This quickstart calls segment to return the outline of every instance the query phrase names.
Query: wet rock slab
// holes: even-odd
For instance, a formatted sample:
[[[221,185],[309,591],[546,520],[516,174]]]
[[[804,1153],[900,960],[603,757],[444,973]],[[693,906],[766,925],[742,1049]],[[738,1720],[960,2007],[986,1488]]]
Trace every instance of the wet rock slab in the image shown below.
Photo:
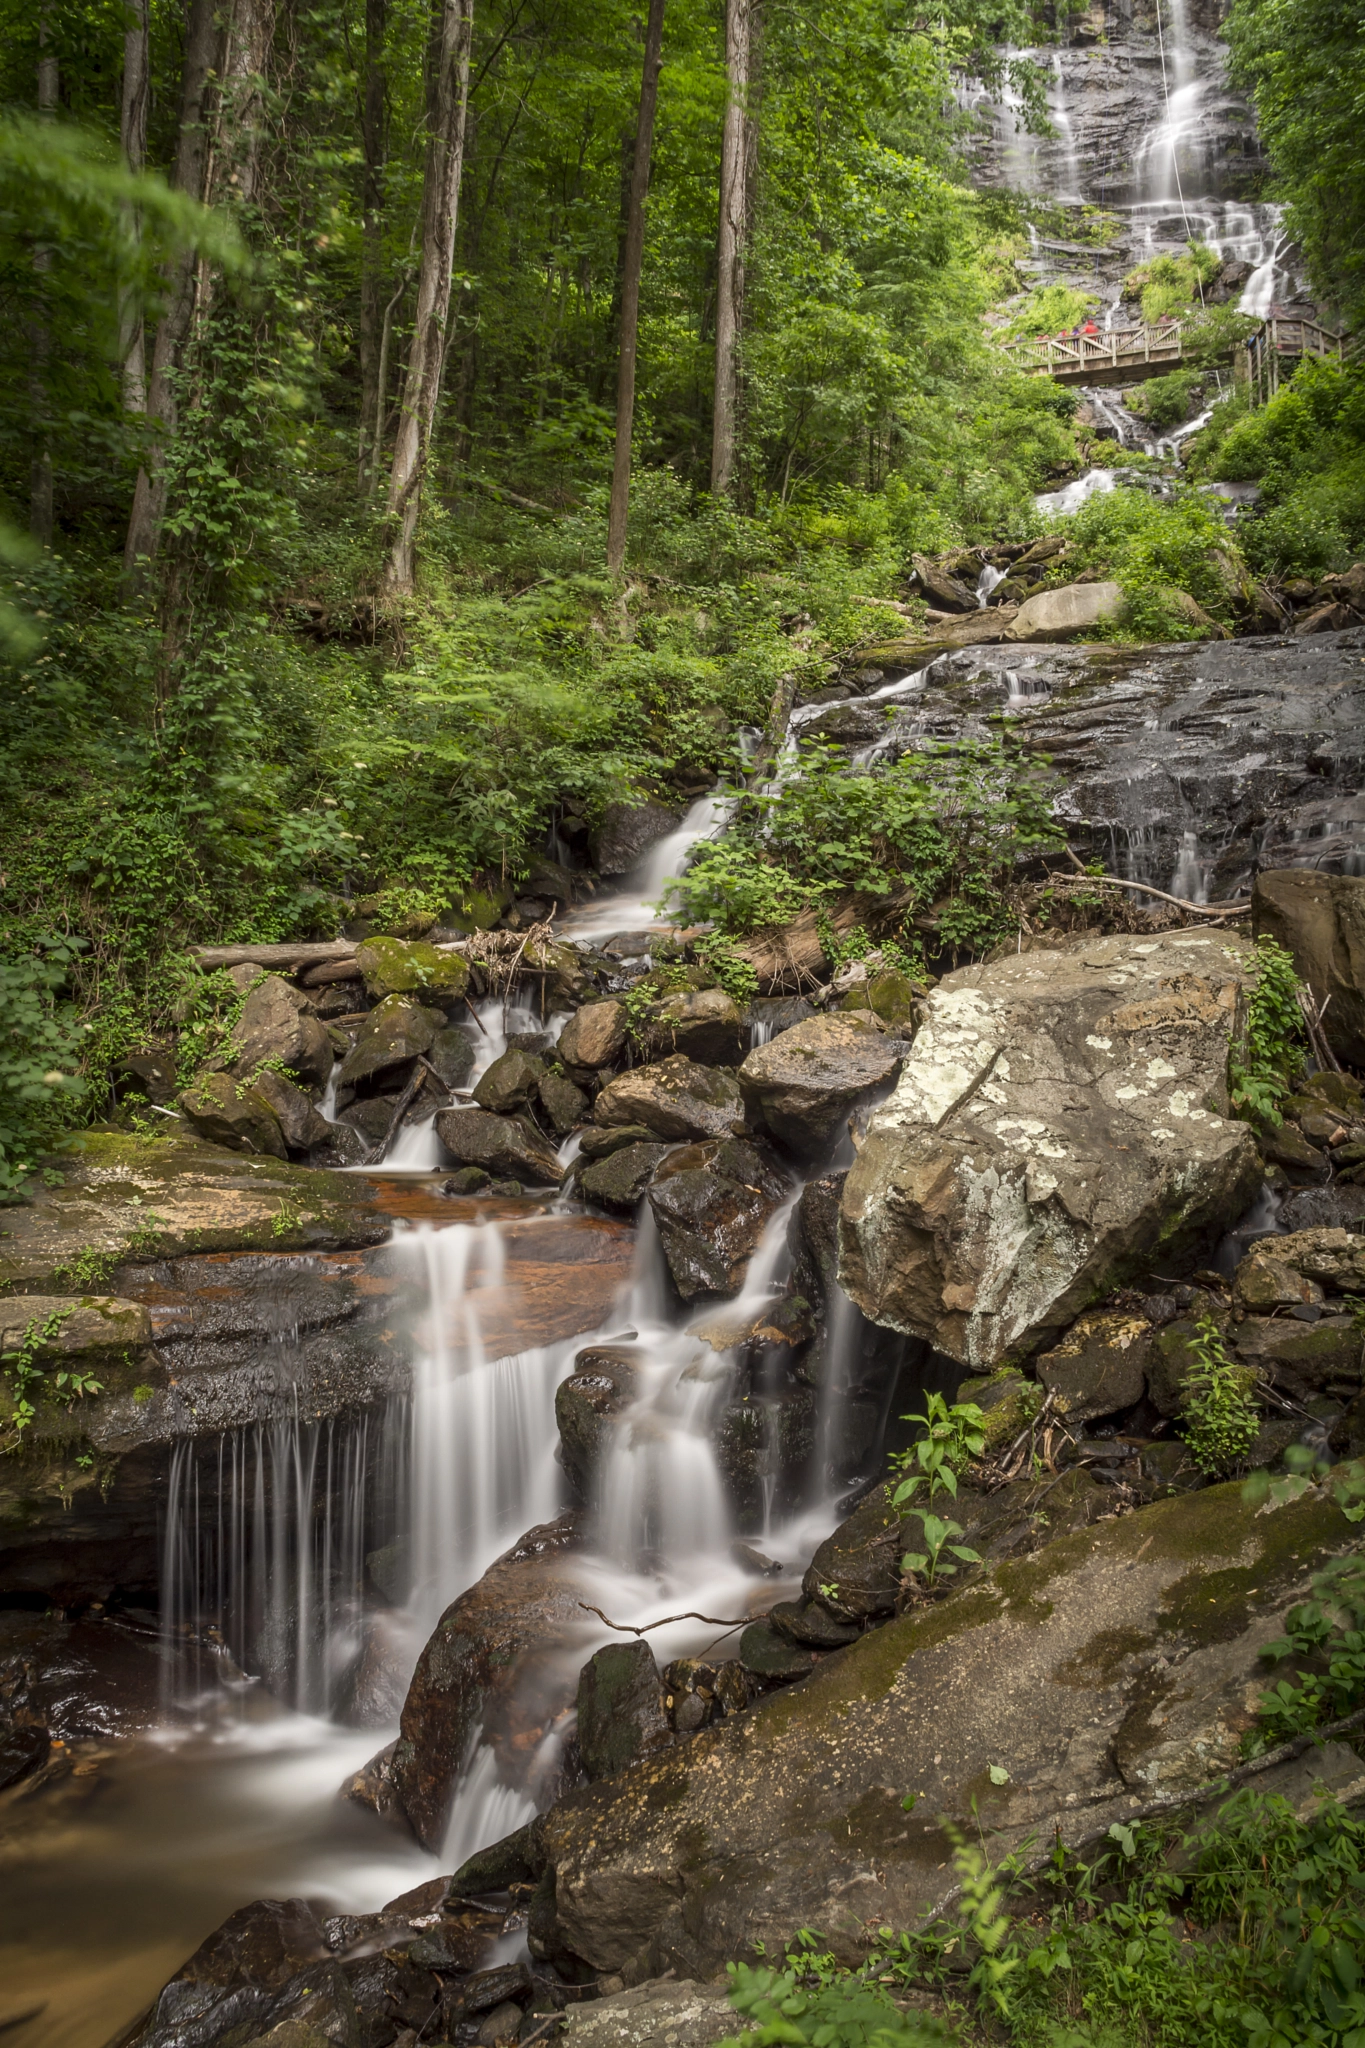
[[[649,1981],[566,2011],[563,2038],[567,2048],[703,2048],[752,2028],[732,2008],[725,1987],[671,1979]]]

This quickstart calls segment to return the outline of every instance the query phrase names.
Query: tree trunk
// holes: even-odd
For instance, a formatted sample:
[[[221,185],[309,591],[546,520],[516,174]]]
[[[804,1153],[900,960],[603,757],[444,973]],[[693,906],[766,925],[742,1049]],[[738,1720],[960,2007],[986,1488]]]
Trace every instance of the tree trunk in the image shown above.
[[[363,163],[362,190],[362,242],[359,333],[360,376],[359,483],[362,492],[368,486],[379,454],[383,425],[383,401],[379,377],[384,319],[384,293],[382,271],[384,175],[387,152],[387,83],[385,63],[387,0],[366,0],[364,77],[361,116]]]
[[[607,563],[610,573],[618,573],[624,566],[627,532],[640,290],[645,226],[645,202],[648,189],[661,57],[665,0],[650,0],[646,34],[622,276],[615,448],[609,517]]]
[[[711,491],[719,496],[728,492],[732,483],[736,434],[737,386],[737,346],[742,311],[744,246],[746,228],[748,137],[746,131],[745,100],[749,81],[751,0],[726,0],[726,61],[728,88],[722,138],[719,200],[718,265]]]
[[[422,485],[430,453],[444,360],[467,111],[473,0],[434,0],[428,62],[428,135],[423,184],[420,263],[413,330],[389,484],[387,509],[392,535],[382,586],[389,592],[408,590],[413,582],[416,531]]]
[[[175,376],[194,313],[198,274],[197,258],[188,250],[174,260],[166,281],[165,303],[156,335],[146,401],[147,420],[156,438],[149,447],[146,462],[138,472],[125,549],[125,578],[135,581],[155,555],[165,504],[165,452],[177,424]],[[207,198],[211,159],[209,131],[210,75],[218,68],[220,47],[216,0],[187,0],[180,119],[172,183],[176,189],[201,202]]]
[[[209,172],[208,203],[251,207],[256,200],[265,127],[265,75],[269,59],[274,23],[274,0],[239,0],[222,11],[225,37],[215,142]]]
[[[148,0],[125,0],[130,21],[125,33],[120,142],[124,163],[133,172],[141,172],[145,166],[149,79]],[[141,415],[146,409],[145,331],[139,292],[131,282],[125,282],[119,296],[119,350],[124,411]],[[140,238],[140,220],[136,209],[128,209],[129,240],[135,248]]]
[[[50,402],[49,381],[51,334],[46,281],[52,269],[52,250],[44,245],[35,251],[34,264],[38,278],[37,309],[31,337],[30,398],[36,442],[31,468],[30,493],[30,531],[43,546],[51,543],[54,515],[53,470],[50,440]],[[43,7],[39,20],[39,57],[37,69],[37,108],[41,117],[52,120],[57,110],[59,90],[58,59],[51,47],[53,25],[51,4]]]

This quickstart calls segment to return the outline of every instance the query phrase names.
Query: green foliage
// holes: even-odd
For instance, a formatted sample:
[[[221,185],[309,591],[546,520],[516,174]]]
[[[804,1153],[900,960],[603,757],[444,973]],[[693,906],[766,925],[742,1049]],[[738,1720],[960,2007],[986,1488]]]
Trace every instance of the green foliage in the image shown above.
[[[1260,1700],[1255,1738],[1246,1745],[1252,1754],[1346,1717],[1365,1702],[1365,1559],[1358,1555],[1336,1559],[1312,1580],[1312,1599],[1289,1610],[1285,1634],[1266,1646],[1261,1655],[1276,1664],[1291,1657],[1310,1660],[1307,1669],[1300,1666],[1295,1670],[1298,1685],[1281,1678]]]
[[[57,1338],[64,1323],[75,1310],[71,1306],[52,1311],[45,1319],[30,1318],[17,1349],[0,1354],[0,1370],[10,1382],[11,1408],[8,1419],[17,1443],[37,1415],[33,1397],[41,1398],[49,1389],[49,1375],[36,1362],[41,1351]],[[77,1399],[101,1393],[103,1385],[87,1370],[70,1366],[51,1376],[50,1388],[69,1410]]]
[[[1143,320],[1151,325],[1163,316],[1183,316],[1202,301],[1202,287],[1211,281],[1218,269],[1221,258],[1207,245],[1193,239],[1179,256],[1161,255],[1135,269],[1123,281],[1124,298],[1140,300]]]
[[[85,1092],[78,1074],[83,1049],[81,1026],[70,1003],[62,999],[68,971],[80,952],[80,942],[51,936],[38,942],[40,950],[7,958],[0,954],[0,1202],[16,1199],[34,1166],[36,1155],[54,1140],[71,1109]]]
[[[1275,196],[1287,202],[1289,230],[1303,246],[1320,298],[1340,309],[1347,325],[1357,326],[1365,303],[1365,160],[1361,151],[1359,95],[1338,90],[1339,79],[1359,80],[1365,63],[1365,24],[1358,9],[1338,6],[1334,0],[1235,0],[1225,27],[1235,81],[1254,97],[1260,135],[1269,153]]]
[[[882,1988],[847,1976],[835,1977],[829,1960],[801,1954],[797,1965],[785,1969],[729,1963],[731,2004],[751,2025],[742,2035],[720,2044],[720,2048],[924,2048],[953,2039],[946,2027],[928,2014],[902,2013]],[[806,1982],[808,1963],[815,1982]],[[818,1968],[825,1961],[824,1982]]]
[[[1216,619],[1231,617],[1226,575],[1219,567],[1219,558],[1235,565],[1238,553],[1217,512],[1199,492],[1182,490],[1166,501],[1137,488],[1121,488],[1091,497],[1070,519],[1058,522],[1077,550],[1066,566],[1069,579],[1079,567],[1101,570],[1121,584],[1126,600],[1124,616],[1099,632],[1103,637],[1157,641],[1199,637],[1197,631],[1173,601],[1173,592],[1184,591]]]
[[[1226,1475],[1250,1449],[1259,1431],[1259,1414],[1255,1400],[1256,1374],[1228,1356],[1219,1327],[1207,1313],[1195,1320],[1195,1335],[1189,1346],[1197,1362],[1186,1381],[1180,1416],[1183,1437],[1198,1468],[1209,1475]]]
[[[1197,412],[1203,389],[1203,378],[1197,370],[1182,370],[1147,381],[1128,395],[1128,408],[1158,429],[1177,425]]]
[[[1004,332],[1008,337],[1050,336],[1083,322],[1099,303],[1095,295],[1064,283],[1050,283],[1029,293],[1023,304],[1012,313]]]
[[[948,1404],[942,1394],[928,1393],[925,1413],[903,1416],[901,1421],[921,1427],[924,1433],[910,1450],[892,1455],[889,1463],[904,1475],[891,1499],[894,1507],[912,1499],[921,1487],[927,1487],[926,1499],[930,1505],[941,1490],[956,1498],[959,1474],[985,1449],[984,1414],[975,1403]]]
[[[704,843],[670,893],[691,920],[712,920],[724,933],[743,935],[848,893],[880,900],[896,894],[902,919],[931,908],[942,940],[954,949],[982,948],[1017,927],[1006,894],[1020,853],[1056,842],[1058,834],[1049,812],[1047,773],[1004,738],[987,742],[965,741],[931,754],[917,751],[865,774],[853,771],[834,751],[818,742],[803,742],[775,793],[736,793],[736,819],[724,840]]]
[[[1255,985],[1247,1001],[1245,1025],[1240,1039],[1229,1055],[1229,1082],[1233,1108],[1250,1122],[1272,1128],[1282,1123],[1279,1105],[1289,1093],[1303,1066],[1307,1042],[1304,1018],[1298,1002],[1299,982],[1291,953],[1264,935],[1256,946],[1257,973]]]
[[[942,1580],[956,1575],[960,1565],[947,1563],[947,1555],[956,1558],[961,1565],[981,1563],[979,1552],[953,1541],[965,1533],[962,1527],[950,1519],[937,1517],[927,1510],[912,1510],[921,1523],[925,1548],[922,1552],[905,1552],[901,1559],[901,1572],[917,1577],[932,1591]]]

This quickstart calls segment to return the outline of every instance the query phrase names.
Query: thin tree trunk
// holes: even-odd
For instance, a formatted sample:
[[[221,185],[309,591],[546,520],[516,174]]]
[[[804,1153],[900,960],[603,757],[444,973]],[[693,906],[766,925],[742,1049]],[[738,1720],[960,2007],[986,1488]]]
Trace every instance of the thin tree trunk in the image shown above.
[[[359,486],[365,491],[378,458],[383,415],[380,372],[384,321],[382,264],[383,244],[383,177],[387,154],[387,83],[385,62],[387,0],[366,0],[364,89],[361,116],[363,163],[362,194],[362,243],[359,334],[360,375]]]
[[[54,519],[53,467],[50,440],[50,400],[49,382],[51,334],[46,281],[52,269],[52,248],[43,245],[35,251],[34,264],[38,279],[38,308],[32,334],[30,393],[37,439],[31,467],[30,498],[30,531],[44,546],[51,543]],[[54,119],[58,104],[59,76],[57,55],[50,45],[53,29],[51,4],[43,7],[39,21],[39,57],[37,69],[37,107],[41,118]]]
[[[177,424],[176,374],[194,313],[198,268],[196,256],[188,250],[174,260],[167,281],[164,308],[157,331],[145,406],[149,424],[156,437],[138,474],[125,549],[125,578],[135,582],[155,555],[165,506],[165,454]],[[220,44],[216,0],[187,0],[180,119],[172,182],[176,189],[202,202],[207,196],[210,171],[209,112],[210,75],[218,65]]]
[[[665,0],[650,0],[646,34],[622,276],[615,448],[609,515],[607,562],[610,573],[619,573],[624,566],[627,533],[640,290],[645,226],[645,202],[648,190],[662,48]]]
[[[423,185],[420,264],[413,329],[389,484],[387,511],[393,533],[382,585],[389,592],[411,589],[422,484],[429,459],[444,360],[467,113],[473,0],[434,0],[428,63],[428,136]]]
[[[718,264],[711,490],[719,496],[728,492],[732,484],[736,434],[737,388],[737,347],[742,309],[744,248],[747,214],[747,144],[745,102],[749,79],[751,0],[726,0],[726,63],[728,87],[722,138],[719,202]]]
[[[125,0],[131,21],[125,33],[120,136],[123,161],[133,172],[141,172],[145,166],[149,81],[148,0]],[[146,409],[145,331],[140,296],[135,283],[126,280],[121,288],[119,308],[119,346],[123,404],[126,412],[142,415]],[[140,239],[141,228],[138,210],[130,208],[127,216],[130,242],[135,249]]]

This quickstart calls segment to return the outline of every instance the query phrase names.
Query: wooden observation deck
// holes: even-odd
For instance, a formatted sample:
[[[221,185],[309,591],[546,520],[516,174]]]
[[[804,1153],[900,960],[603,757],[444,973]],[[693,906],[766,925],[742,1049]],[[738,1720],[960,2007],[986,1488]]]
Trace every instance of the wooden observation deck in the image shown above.
[[[1002,352],[1025,374],[1044,375],[1064,384],[1102,386],[1128,385],[1171,372],[1184,362],[1187,335],[1191,345],[1197,337],[1199,323],[1174,320],[1101,334],[1016,340],[1002,344]],[[1343,360],[1352,348],[1348,338],[1311,319],[1273,314],[1238,350],[1237,376],[1248,379],[1256,405],[1263,403],[1279,389],[1283,367],[1312,355]]]

